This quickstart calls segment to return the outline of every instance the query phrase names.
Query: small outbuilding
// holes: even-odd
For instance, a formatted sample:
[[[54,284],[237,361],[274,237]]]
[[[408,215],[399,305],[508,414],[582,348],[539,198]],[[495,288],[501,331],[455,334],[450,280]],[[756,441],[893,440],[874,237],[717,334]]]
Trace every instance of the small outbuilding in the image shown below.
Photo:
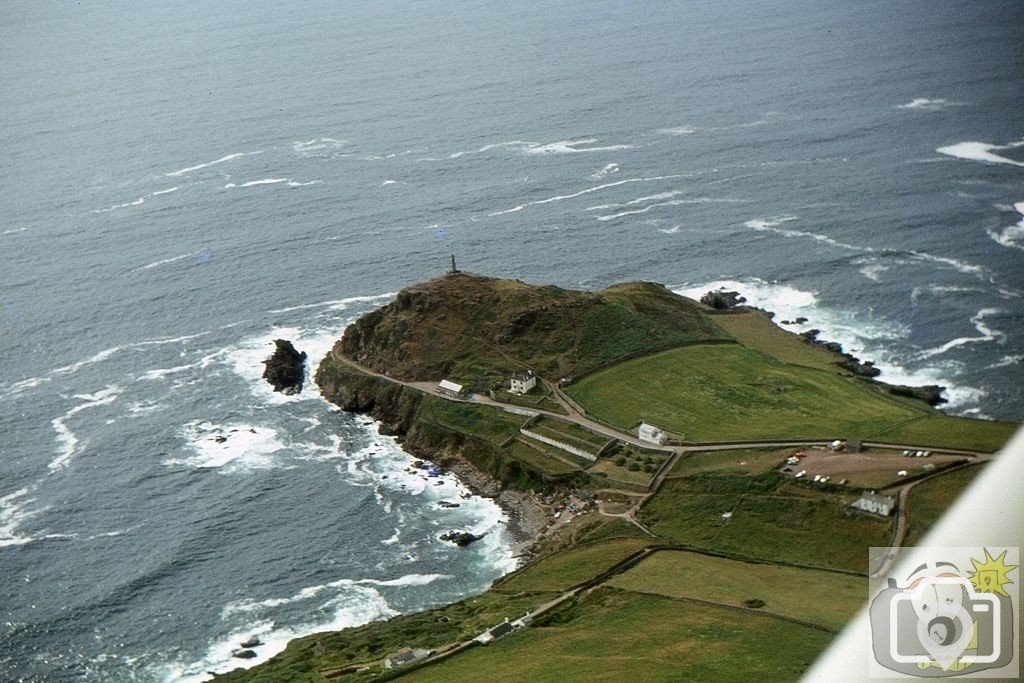
[[[439,382],[438,387],[438,392],[444,395],[456,398],[464,397],[466,392],[463,386],[445,379]]]
[[[483,645],[487,644],[493,640],[509,633],[515,629],[513,625],[507,618],[505,621],[495,626],[474,638],[475,641]]]
[[[383,663],[385,669],[394,669],[425,658],[431,655],[434,651],[423,649],[409,649],[407,648],[385,658]]]
[[[888,496],[875,493],[872,491],[863,493],[859,499],[852,504],[852,507],[883,516],[889,516],[892,512],[895,506],[895,498]]]

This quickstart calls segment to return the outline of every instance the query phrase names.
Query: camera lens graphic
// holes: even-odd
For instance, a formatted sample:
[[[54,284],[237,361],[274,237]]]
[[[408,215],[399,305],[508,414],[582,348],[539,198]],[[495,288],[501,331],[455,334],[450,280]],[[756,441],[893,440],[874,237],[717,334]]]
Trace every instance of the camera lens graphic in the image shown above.
[[[943,615],[937,616],[929,620],[920,619],[917,623],[917,634],[919,642],[931,656],[937,660],[954,659],[962,654],[970,642],[973,632],[971,615],[960,605],[947,607]]]
[[[937,617],[929,622],[927,626],[927,632],[932,641],[943,647],[951,645],[955,641],[957,631],[955,623],[953,619],[948,617]]]

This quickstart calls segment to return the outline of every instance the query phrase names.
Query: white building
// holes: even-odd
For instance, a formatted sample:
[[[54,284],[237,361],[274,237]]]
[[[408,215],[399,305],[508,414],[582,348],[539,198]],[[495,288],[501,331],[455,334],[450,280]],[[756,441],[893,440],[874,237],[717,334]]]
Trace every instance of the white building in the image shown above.
[[[517,394],[526,394],[536,386],[537,380],[536,376],[530,371],[525,373],[518,373],[513,375],[510,380],[510,393]]]
[[[664,431],[656,427],[645,422],[641,422],[638,431],[638,439],[659,445],[664,445],[668,439]]]
[[[852,507],[883,516],[890,516],[895,505],[895,498],[870,492],[864,492],[858,500],[853,503]]]
[[[446,380],[442,380],[439,382],[438,389],[439,393],[454,397],[461,397],[465,392],[464,388],[462,385]]]

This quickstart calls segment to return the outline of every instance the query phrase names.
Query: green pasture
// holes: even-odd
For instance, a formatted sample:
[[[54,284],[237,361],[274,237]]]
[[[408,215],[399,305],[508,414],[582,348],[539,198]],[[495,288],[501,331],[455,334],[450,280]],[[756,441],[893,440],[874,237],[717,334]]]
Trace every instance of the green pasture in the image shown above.
[[[861,514],[849,507],[855,495],[842,496],[785,479],[773,473],[757,477],[710,472],[689,479],[667,479],[657,493],[639,512],[639,520],[660,536],[679,543],[753,558],[864,572],[867,568],[869,547],[888,545],[891,522]],[[722,515],[729,512],[733,514],[726,520]]]
[[[927,412],[926,405],[919,409],[894,399],[871,385],[822,370],[786,364],[737,344],[685,346],[618,364],[589,376],[566,389],[590,413],[625,430],[643,418],[685,435],[689,441],[715,441],[798,438],[863,437],[883,431]]]
[[[915,546],[933,525],[983,470],[984,466],[971,466],[934,477],[918,484],[911,490],[908,502],[909,520],[904,546]]]
[[[514,593],[522,591],[563,591],[594,577],[650,543],[650,539],[620,538],[591,544],[564,551],[548,556],[500,581],[493,589],[503,592]]]
[[[603,588],[556,615],[547,626],[527,628],[482,647],[474,648],[437,664],[414,671],[401,679],[416,682],[493,681],[532,683],[562,683],[567,680],[616,682],[623,681],[666,682],[691,681],[796,681],[833,637],[828,633],[772,617],[655,596]]]
[[[661,594],[670,597],[691,598],[742,607],[747,600],[758,599],[765,601],[764,611],[807,621],[837,631],[863,604],[867,596],[867,582],[864,578],[831,572],[766,564],[757,564],[687,552],[665,550],[652,554],[637,565],[609,581],[608,585],[631,591]]]

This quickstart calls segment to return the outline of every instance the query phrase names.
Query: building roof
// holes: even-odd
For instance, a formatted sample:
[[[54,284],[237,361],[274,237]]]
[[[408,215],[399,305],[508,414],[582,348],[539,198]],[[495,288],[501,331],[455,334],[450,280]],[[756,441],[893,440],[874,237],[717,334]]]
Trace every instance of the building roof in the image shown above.
[[[496,638],[511,632],[514,628],[512,624],[506,621],[490,629],[488,632],[491,636]]]
[[[463,386],[455,383],[448,380],[441,380],[439,383],[439,388],[443,390],[451,391],[457,393],[461,393],[463,390]]]
[[[515,379],[525,381],[530,379],[534,377],[533,373],[529,371],[524,371],[526,372],[521,372],[513,373],[512,378]]]
[[[879,504],[892,506],[895,502],[895,498],[889,496],[868,492],[867,492],[862,494],[859,500],[862,500]]]

